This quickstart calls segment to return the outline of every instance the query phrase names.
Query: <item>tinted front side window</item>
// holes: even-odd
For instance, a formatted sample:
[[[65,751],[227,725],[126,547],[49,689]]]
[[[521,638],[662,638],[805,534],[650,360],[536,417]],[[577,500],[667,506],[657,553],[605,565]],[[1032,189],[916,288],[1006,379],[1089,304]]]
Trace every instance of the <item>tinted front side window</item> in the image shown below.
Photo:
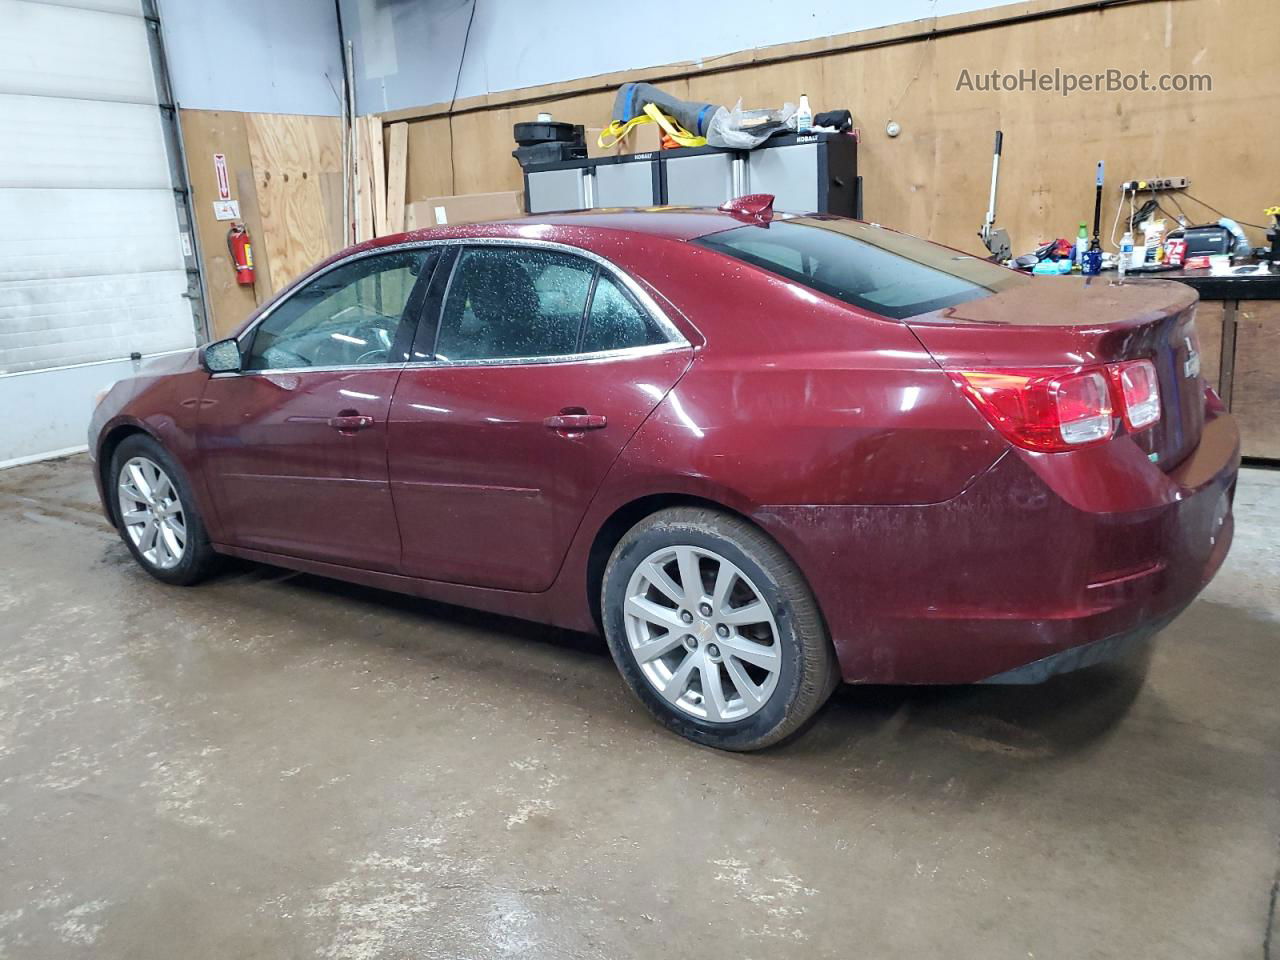
[[[545,357],[575,354],[595,265],[579,257],[531,248],[478,247],[464,249],[455,267],[441,316],[435,353],[441,360],[461,360]]]
[[[319,275],[280,305],[256,329],[244,368],[252,370],[368,365],[395,362],[391,351],[416,281],[432,252],[415,250],[364,257]]]
[[[700,238],[693,242],[729,255],[871,312],[894,318],[910,317],[990,295],[1028,281],[1028,277],[983,260],[894,231],[855,221],[799,218],[736,228]]]

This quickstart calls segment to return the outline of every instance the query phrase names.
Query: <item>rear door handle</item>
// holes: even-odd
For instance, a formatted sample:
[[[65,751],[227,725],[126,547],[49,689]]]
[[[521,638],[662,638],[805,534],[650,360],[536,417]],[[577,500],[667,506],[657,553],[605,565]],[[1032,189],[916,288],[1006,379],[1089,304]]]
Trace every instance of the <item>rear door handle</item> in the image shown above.
[[[561,414],[545,418],[543,424],[548,428],[560,431],[573,432],[605,428],[607,424],[607,418],[603,415],[579,414]]]
[[[353,414],[345,414],[329,418],[328,425],[341,432],[355,432],[370,426],[374,423],[374,418],[370,416]]]

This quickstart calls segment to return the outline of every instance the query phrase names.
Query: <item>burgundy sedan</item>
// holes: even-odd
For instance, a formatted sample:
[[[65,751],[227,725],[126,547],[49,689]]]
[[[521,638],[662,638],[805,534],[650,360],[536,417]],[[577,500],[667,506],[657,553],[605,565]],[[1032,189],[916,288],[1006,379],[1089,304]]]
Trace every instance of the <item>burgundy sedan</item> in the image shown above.
[[[874,224],[832,217],[773,214],[764,200],[725,209],[591,213],[423,231],[368,242],[329,259],[263,307],[235,336],[116,384],[96,408],[90,442],[106,513],[143,569],[167,583],[194,584],[226,554],[603,635],[627,684],[660,721],[692,740],[737,751],[767,746],[801,729],[839,683],[1031,682],[1098,661],[1169,623],[1211,579],[1229,550],[1239,449],[1237,427],[1200,374],[1192,289],[1176,283],[1116,284],[1104,279],[1032,278]]]

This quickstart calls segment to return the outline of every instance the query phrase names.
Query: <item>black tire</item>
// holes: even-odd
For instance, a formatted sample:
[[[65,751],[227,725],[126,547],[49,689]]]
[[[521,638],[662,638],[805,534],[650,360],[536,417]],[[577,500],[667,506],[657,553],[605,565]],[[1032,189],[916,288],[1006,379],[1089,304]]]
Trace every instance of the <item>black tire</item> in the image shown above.
[[[211,547],[205,526],[195,504],[186,475],[162,446],[148,435],[134,434],[124,439],[113,453],[105,482],[120,536],[138,564],[156,579],[172,585],[193,585],[208,577],[217,567],[221,558]],[[161,468],[172,483],[181,506],[187,537],[182,556],[175,566],[162,567],[148,559],[129,536],[124,522],[119,487],[121,473],[127,463],[135,457],[145,457]]]
[[[751,751],[774,745],[800,732],[819,710],[839,682],[838,665],[818,605],[800,571],[776,542],[746,520],[709,508],[680,507],[663,510],[645,518],[624,535],[613,552],[604,573],[601,598],[603,627],[613,658],[629,687],[656,719],[680,735],[701,744],[730,751]],[[666,700],[645,675],[628,640],[624,609],[631,580],[638,567],[657,552],[676,545],[711,551],[736,565],[768,605],[777,627],[776,643],[780,646],[780,666],[772,692],[757,711],[740,719],[716,722],[694,715]],[[672,658],[680,657],[679,648],[673,648]]]

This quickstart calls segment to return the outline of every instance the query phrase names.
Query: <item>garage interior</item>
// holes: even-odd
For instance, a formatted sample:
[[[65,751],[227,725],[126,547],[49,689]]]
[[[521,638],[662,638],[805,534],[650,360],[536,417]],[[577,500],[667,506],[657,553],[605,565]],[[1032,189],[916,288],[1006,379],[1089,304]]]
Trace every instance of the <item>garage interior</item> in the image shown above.
[[[1266,264],[1279,234],[1275,48],[1280,12],[1273,0],[917,0],[892,6],[822,3],[802,12],[756,1],[683,7],[663,0],[619,34],[616,11],[582,0],[535,5],[503,0],[200,2],[192,0],[5,0],[0,45],[0,209],[11,228],[0,253],[0,615],[0,958],[53,957],[549,957],[951,955],[991,957],[1275,956],[1280,868],[1280,263]],[[194,591],[163,586],[138,569],[100,508],[84,443],[95,394],[148,362],[224,337],[316,263],[356,242],[416,228],[508,217],[530,210],[540,167],[516,160],[512,127],[543,115],[584,128],[581,164],[634,165],[658,149],[656,124],[611,149],[600,145],[620,86],[643,80],[690,101],[770,109],[806,96],[814,111],[851,110],[856,159],[846,200],[860,217],[985,256],[979,232],[990,197],[992,132],[1003,132],[997,222],[1025,254],[1093,219],[1097,161],[1105,159],[1101,235],[1108,256],[1130,198],[1199,226],[1230,214],[1254,251],[1248,274],[1214,264],[1179,272],[1201,295],[1196,322],[1205,374],[1239,423],[1243,452],[1232,553],[1204,594],[1137,655],[1031,686],[842,687],[803,737],[761,754],[733,755],[696,747],[658,728],[624,690],[602,639],[240,561]],[[970,88],[961,75],[1034,69],[1090,75],[1113,69],[1211,76],[1211,90],[1103,93]],[[236,267],[233,224],[252,240],[250,280]],[[1125,190],[1123,183],[1169,177],[1188,185]],[[666,167],[655,167],[653,203],[669,199]]]

